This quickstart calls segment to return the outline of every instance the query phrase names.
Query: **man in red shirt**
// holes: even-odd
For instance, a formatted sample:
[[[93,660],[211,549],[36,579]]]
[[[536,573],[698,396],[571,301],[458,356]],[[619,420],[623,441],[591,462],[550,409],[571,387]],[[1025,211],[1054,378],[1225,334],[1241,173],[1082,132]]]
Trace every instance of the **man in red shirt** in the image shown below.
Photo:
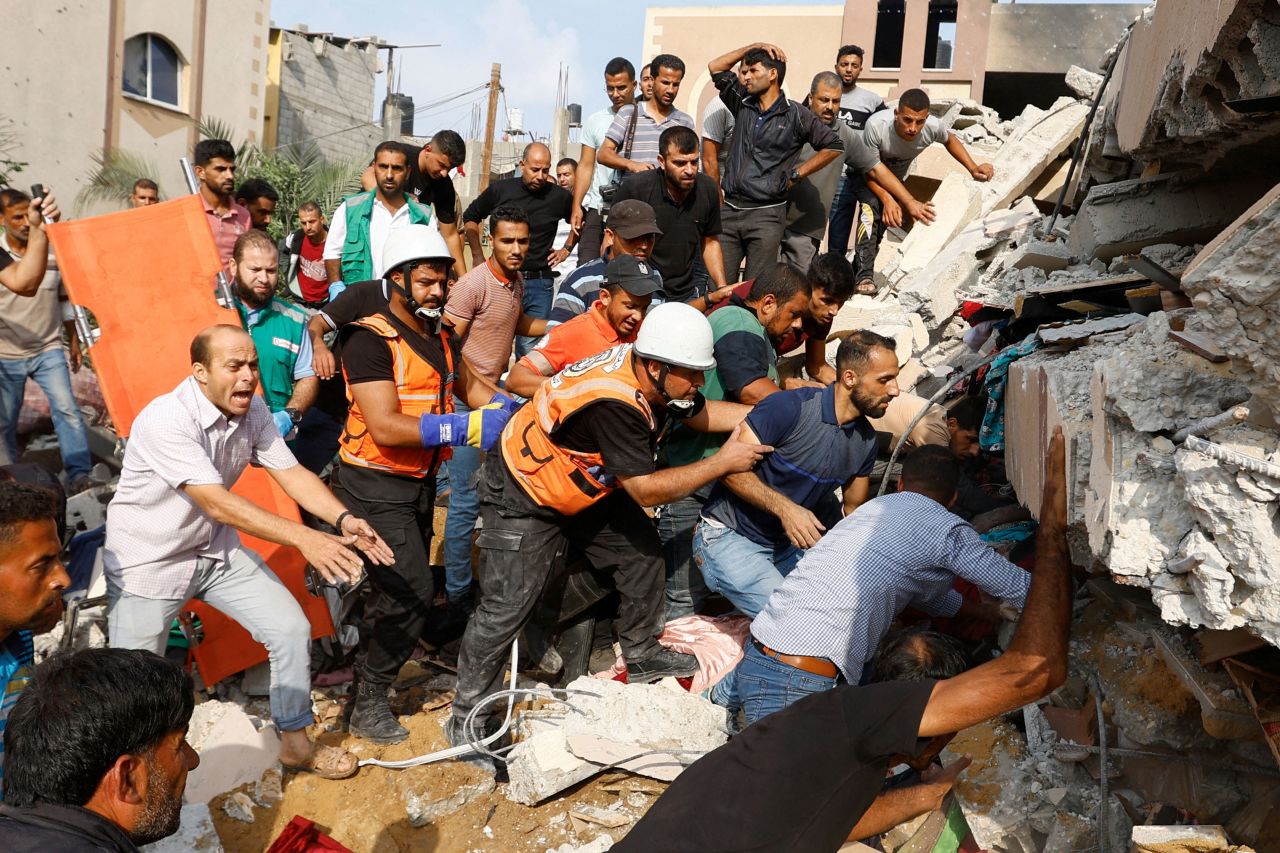
[[[328,232],[322,212],[316,202],[306,202],[298,207],[299,230],[289,237],[288,248],[296,260],[292,263],[290,272],[296,272],[297,286],[293,291],[300,295],[301,301],[309,307],[319,308],[328,301],[328,281],[322,257]]]
[[[661,279],[647,263],[629,255],[619,255],[606,266],[603,285],[595,302],[586,312],[550,330],[529,353],[519,360],[507,376],[506,389],[521,396],[531,398],[543,381],[573,363],[597,354],[618,344],[632,342],[655,293],[661,289]]]
[[[853,294],[855,283],[852,265],[840,254],[827,253],[816,256],[805,275],[812,288],[808,313],[803,316],[801,328],[788,334],[775,345],[777,355],[784,355],[804,344],[806,372],[811,379],[825,385],[834,382],[836,378],[835,370],[826,362],[826,344],[833,320],[844,304]],[[750,279],[734,287],[731,292],[743,300],[747,299],[755,280]],[[726,299],[708,308],[708,314],[732,303]]]

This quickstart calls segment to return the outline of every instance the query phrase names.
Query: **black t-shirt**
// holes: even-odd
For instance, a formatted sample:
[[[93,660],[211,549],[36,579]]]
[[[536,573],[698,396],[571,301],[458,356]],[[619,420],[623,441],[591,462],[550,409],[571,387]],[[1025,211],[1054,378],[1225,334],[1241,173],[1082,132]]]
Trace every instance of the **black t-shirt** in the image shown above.
[[[13,262],[11,256],[6,252],[0,252],[0,270],[2,270]]]
[[[623,199],[635,199],[647,203],[654,209],[657,223],[663,233],[657,237],[651,256],[652,263],[662,275],[664,292],[669,300],[687,301],[692,292],[694,259],[700,254],[702,238],[721,234],[721,225],[719,192],[713,180],[705,174],[698,174],[693,188],[680,203],[676,203],[667,192],[662,169],[653,169],[630,177],[622,182],[614,203]]]
[[[423,174],[419,169],[418,160],[421,148],[407,143],[396,143],[407,157],[408,171],[403,190],[424,205],[433,206],[438,221],[448,224],[456,223],[456,210],[457,200],[456,191],[450,177],[432,178]]]
[[[394,362],[391,351],[384,338],[363,326],[353,325],[345,328],[342,333],[342,355],[348,383],[353,385],[373,381],[395,381]],[[381,314],[399,331],[415,353],[422,357],[442,375],[448,372],[444,351],[444,343],[440,335],[425,336],[409,328],[386,310]],[[457,336],[448,334],[447,338],[455,368],[459,364],[460,356]]]
[[[878,683],[862,687],[841,686],[805,697],[782,711],[767,716],[684,770],[633,829],[613,849],[621,853],[741,851],[795,853],[837,850],[882,788],[892,755],[915,755],[928,743],[918,738],[919,725],[935,681]]]
[[[553,435],[555,442],[569,450],[590,453],[600,453],[604,461],[604,469],[608,474],[626,476],[643,476],[655,472],[656,440],[667,415],[662,412],[655,412],[659,429],[651,431],[643,415],[631,406],[612,400],[602,400],[587,406],[568,418]]]
[[[493,182],[465,209],[463,216],[464,223],[484,221],[497,207],[508,205],[521,209],[528,215],[530,222],[530,245],[521,271],[535,271],[548,269],[547,257],[553,247],[559,222],[572,219],[573,194],[553,183],[544,186],[536,192],[531,192],[520,177]]]

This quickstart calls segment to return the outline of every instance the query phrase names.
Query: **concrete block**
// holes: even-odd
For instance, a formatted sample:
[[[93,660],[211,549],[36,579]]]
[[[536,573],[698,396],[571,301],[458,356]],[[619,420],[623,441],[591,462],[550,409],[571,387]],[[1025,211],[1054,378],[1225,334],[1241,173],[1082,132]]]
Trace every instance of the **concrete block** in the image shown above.
[[[430,787],[420,791],[416,786],[402,786],[402,797],[411,825],[417,827],[426,825],[455,812],[471,802],[492,793],[495,788],[495,781],[492,775],[478,771],[476,781],[456,786],[448,796],[442,799],[431,799]]]
[[[984,235],[982,221],[977,220],[964,227],[927,266],[900,282],[896,289],[901,304],[907,310],[919,313],[929,328],[934,329],[944,324],[960,307],[956,292],[976,285],[983,262],[976,255],[996,243]]]
[[[1032,197],[1023,196],[1013,206],[1006,209],[992,211],[983,218],[984,234],[989,237],[995,237],[1003,235],[1036,222],[1042,217]]]
[[[1085,259],[1097,258],[1108,262],[1117,255],[1134,253],[1146,246],[1159,243],[1187,244],[1209,240],[1247,209],[1265,191],[1255,177],[1193,180],[1186,175],[1174,173],[1157,175],[1095,186],[1090,190],[1073,221],[1068,242],[1075,255]]]
[[[1023,269],[1029,267],[1034,267],[1042,270],[1046,273],[1065,269],[1073,263],[1073,250],[1063,241],[1048,241],[1032,239],[1026,242],[1015,251],[1007,263],[1011,269]]]
[[[265,772],[277,766],[279,739],[274,727],[265,723],[260,726],[235,703],[210,701],[196,705],[192,716],[188,741],[200,755],[201,764],[188,775],[185,796],[187,803],[206,803],[217,795],[259,780]]]
[[[1248,848],[1234,847],[1222,826],[1151,826],[1143,825],[1132,828],[1130,853],[1192,853],[1216,853],[1230,851],[1243,851]]]
[[[847,301],[833,321],[827,347],[827,361],[833,364],[840,340],[852,330],[867,330],[892,338],[895,342],[899,365],[903,365],[916,353],[923,351],[928,345],[928,333],[919,317],[909,311],[897,300],[892,298],[881,300],[862,295],[855,295]]]
[[[1092,101],[1096,96],[1103,80],[1102,76],[1075,65],[1071,65],[1068,70],[1065,77],[1066,85],[1080,98]]]
[[[727,741],[727,716],[725,710],[674,685],[629,685],[584,676],[569,685],[571,709],[555,706],[521,714],[520,731],[529,735],[512,750],[507,768],[510,780],[505,793],[510,800],[530,806],[598,772],[599,766],[576,756],[569,746],[569,737],[587,735],[630,749],[632,754],[654,749],[710,751]],[[680,762],[692,763],[696,754],[679,755]]]
[[[944,178],[932,200],[936,213],[936,219],[931,225],[916,221],[901,247],[901,255],[897,268],[908,275],[925,267],[960,230],[977,216],[980,203],[977,184],[966,175],[950,174]]]
[[[223,853],[224,849],[206,803],[189,803],[182,806],[179,829],[174,835],[140,848],[145,853]]]
[[[1089,106],[1065,99],[1058,102],[1047,114],[1025,124],[1019,135],[1007,142],[993,162],[995,173],[993,179],[981,186],[981,210],[983,214],[1009,206],[1015,199],[1024,194],[1036,179],[1079,137]]]

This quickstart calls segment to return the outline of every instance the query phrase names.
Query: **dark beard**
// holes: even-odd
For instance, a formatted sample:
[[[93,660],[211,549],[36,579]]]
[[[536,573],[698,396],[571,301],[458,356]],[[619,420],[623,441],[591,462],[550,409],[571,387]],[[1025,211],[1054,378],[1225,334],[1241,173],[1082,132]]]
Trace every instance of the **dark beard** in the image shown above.
[[[863,415],[870,418],[883,417],[887,410],[887,403],[881,405],[875,397],[864,394],[858,387],[851,390],[851,398],[855,407]]]
[[[254,310],[258,310],[266,306],[270,300],[271,296],[269,293],[265,298],[259,300],[255,292],[251,289],[246,288],[237,281],[235,289],[236,295],[242,303]]]
[[[148,793],[138,820],[132,831],[128,833],[132,841],[139,846],[154,842],[174,834],[179,829],[182,804],[181,791],[174,791],[159,768],[154,765],[149,765],[148,774]]]

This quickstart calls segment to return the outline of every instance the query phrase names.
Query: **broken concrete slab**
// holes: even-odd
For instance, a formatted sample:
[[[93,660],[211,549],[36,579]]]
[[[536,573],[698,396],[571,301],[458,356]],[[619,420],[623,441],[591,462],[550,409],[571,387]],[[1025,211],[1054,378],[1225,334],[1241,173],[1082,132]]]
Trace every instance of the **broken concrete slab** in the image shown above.
[[[1014,205],[1006,209],[994,210],[983,217],[984,232],[987,237],[998,237],[1041,220],[1041,215],[1033,199],[1027,196],[1023,196]]]
[[[195,705],[190,725],[188,741],[200,755],[200,765],[188,775],[185,798],[188,803],[206,803],[214,797],[248,783],[256,783],[264,773],[278,765],[279,738],[273,725],[248,716],[239,705],[229,702],[208,701]]]
[[[595,735],[578,734],[567,737],[568,748],[576,756],[601,768],[606,766],[613,767],[664,781],[673,781],[685,765],[676,756],[659,751],[642,750]]]
[[[1084,259],[1097,258],[1108,261],[1119,255],[1135,253],[1145,246],[1160,243],[1193,243],[1208,240],[1238,217],[1263,192],[1256,177],[1200,179],[1185,173],[1156,175],[1095,186],[1090,190],[1073,221],[1068,242],[1073,252]]]
[[[901,247],[901,256],[898,262],[898,270],[909,275],[924,268],[961,229],[976,217],[980,203],[978,185],[966,175],[952,173],[945,177],[932,198],[936,217],[931,225],[916,221]]]
[[[1098,74],[1075,65],[1071,65],[1068,70],[1065,77],[1066,85],[1079,97],[1090,101],[1095,98],[1103,80],[1102,76]]]
[[[475,781],[456,786],[447,797],[432,799],[431,788],[419,792],[415,786],[405,786],[402,790],[402,798],[411,826],[424,826],[459,810],[470,803],[493,792],[495,788],[494,776],[478,771]]]
[[[1030,267],[1041,269],[1047,273],[1065,269],[1074,262],[1074,252],[1065,242],[1033,239],[1024,243],[1016,249],[1007,262],[1010,269],[1022,269]]]
[[[1134,826],[1131,837],[1132,845],[1130,853],[1251,853],[1251,848],[1233,845],[1222,826],[1199,826],[1178,825],[1174,826]]]
[[[144,853],[223,853],[223,847],[210,813],[207,803],[189,803],[182,806],[178,831],[165,839],[140,847]]]
[[[554,848],[548,848],[545,853],[604,853],[612,848],[615,840],[610,836],[601,834],[591,841],[582,845],[567,843]]]
[[[522,738],[509,755],[507,798],[530,806],[598,772],[600,766],[575,755],[567,740],[572,736],[588,735],[617,744],[634,754],[651,750],[690,751],[677,757],[686,766],[701,753],[713,750],[728,739],[726,710],[675,685],[626,685],[613,681],[581,676],[567,687],[571,697],[564,704],[521,713],[518,724]]]
[[[981,185],[981,210],[983,214],[1009,206],[1015,199],[1024,194],[1031,185],[1079,136],[1088,112],[1088,106],[1071,99],[1063,98],[1053,105],[1047,113],[1033,120],[1028,120],[1000,151],[993,164],[995,173],[991,181]]]
[[[239,822],[250,824],[254,822],[255,818],[253,809],[254,804],[251,798],[243,792],[236,792],[226,797],[222,804],[222,811],[230,818]]]
[[[903,308],[910,312],[919,313],[929,328],[934,329],[944,324],[960,308],[957,292],[970,289],[977,283],[984,261],[978,257],[979,253],[998,245],[999,240],[985,236],[981,220],[975,220],[960,231],[932,260],[926,267],[900,281],[896,287],[896,293]]]
[[[1036,335],[1047,345],[1079,345],[1089,340],[1092,336],[1122,330],[1146,320],[1144,315],[1130,313],[1102,318],[1043,326],[1038,329]]]

